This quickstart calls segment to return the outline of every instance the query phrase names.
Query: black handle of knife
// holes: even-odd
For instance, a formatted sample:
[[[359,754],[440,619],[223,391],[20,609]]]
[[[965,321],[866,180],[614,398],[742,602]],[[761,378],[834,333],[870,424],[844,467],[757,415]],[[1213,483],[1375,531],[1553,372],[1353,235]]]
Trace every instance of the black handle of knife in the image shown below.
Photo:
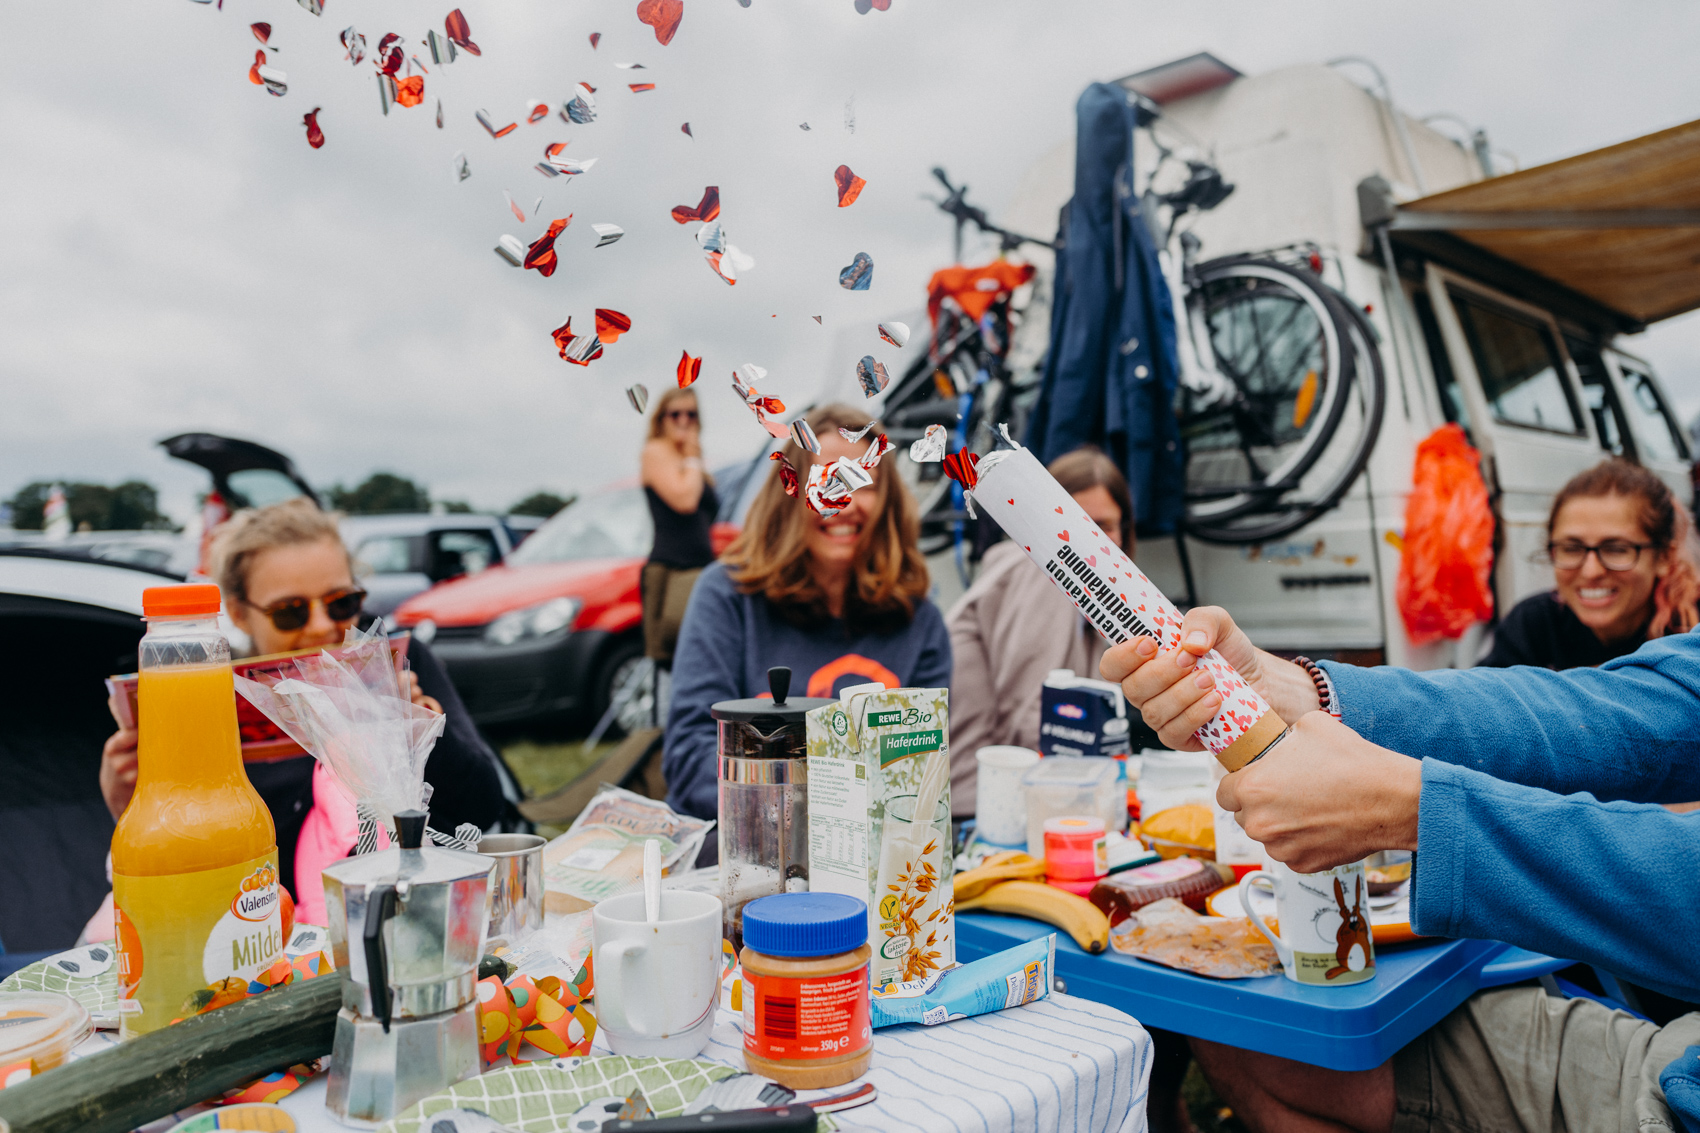
[[[716,1133],[813,1133],[816,1127],[817,1112],[801,1102],[779,1107],[721,1112],[709,1112],[643,1121],[616,1119],[603,1123],[603,1133],[683,1133],[690,1131],[712,1130]]]

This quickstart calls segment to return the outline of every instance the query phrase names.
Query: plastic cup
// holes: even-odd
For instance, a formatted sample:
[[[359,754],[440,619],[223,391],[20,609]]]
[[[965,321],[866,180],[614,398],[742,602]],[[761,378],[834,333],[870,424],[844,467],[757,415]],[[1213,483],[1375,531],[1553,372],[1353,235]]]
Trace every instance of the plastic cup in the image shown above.
[[[977,772],[976,785],[976,827],[979,840],[993,844],[1011,847],[1025,845],[1027,838],[1027,806],[1022,784],[1022,775],[1040,760],[1039,752],[1018,746],[995,745],[980,748],[976,753]]]

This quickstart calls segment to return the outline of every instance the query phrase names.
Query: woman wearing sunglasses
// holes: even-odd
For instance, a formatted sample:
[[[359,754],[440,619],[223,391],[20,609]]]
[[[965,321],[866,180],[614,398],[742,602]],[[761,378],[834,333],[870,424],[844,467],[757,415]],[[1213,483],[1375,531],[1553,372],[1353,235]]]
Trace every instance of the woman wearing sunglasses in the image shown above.
[[[1493,667],[1532,665],[1556,670],[1594,666],[1632,652],[1648,640],[1693,628],[1699,620],[1700,578],[1692,545],[1693,529],[1686,512],[1663,481],[1643,467],[1614,458],[1576,475],[1557,493],[1549,516],[1547,548],[1554,570],[1557,589],[1526,598],[1504,616],[1495,632],[1493,648],[1480,664]]]
[[[252,656],[340,644],[351,626],[371,624],[359,613],[364,594],[355,581],[353,565],[333,517],[303,497],[260,509],[239,512],[214,536],[211,570],[223,593],[225,612],[252,642]],[[319,869],[349,852],[354,836],[352,805],[308,755],[274,762],[247,764],[249,777],[267,804],[275,823],[283,883],[295,897],[303,922],[324,924]],[[485,829],[504,817],[506,809],[498,758],[479,735],[440,661],[416,638],[409,643],[406,684],[414,703],[447,715],[446,727],[426,763],[426,780],[433,787],[430,803],[431,826],[447,832],[466,821]],[[100,777],[103,794],[114,818],[121,814],[135,788],[136,731],[120,730],[105,744]]]
[[[654,545],[641,574],[645,654],[660,665],[670,665],[684,613],[698,576],[715,558],[709,534],[719,508],[719,500],[702,460],[698,404],[694,389],[674,388],[657,398],[649,423],[649,434],[641,455],[641,481],[653,521]]]

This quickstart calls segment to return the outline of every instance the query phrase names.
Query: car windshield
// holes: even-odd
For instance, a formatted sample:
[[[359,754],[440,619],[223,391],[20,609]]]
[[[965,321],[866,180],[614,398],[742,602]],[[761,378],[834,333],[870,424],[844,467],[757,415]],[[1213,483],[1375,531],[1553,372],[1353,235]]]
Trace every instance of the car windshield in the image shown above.
[[[652,523],[641,488],[603,493],[584,498],[564,509],[532,533],[508,559],[509,564],[521,565],[606,558],[633,558],[648,555],[653,539]]]

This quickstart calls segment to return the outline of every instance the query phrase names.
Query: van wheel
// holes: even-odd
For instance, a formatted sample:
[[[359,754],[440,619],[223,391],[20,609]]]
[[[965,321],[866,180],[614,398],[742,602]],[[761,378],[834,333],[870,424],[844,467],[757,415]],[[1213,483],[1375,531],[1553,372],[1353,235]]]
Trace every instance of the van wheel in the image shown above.
[[[600,721],[611,705],[616,705],[614,715],[606,735],[616,738],[653,725],[653,663],[644,656],[642,641],[634,638],[619,642],[610,650],[599,669],[593,704],[595,721]]]

